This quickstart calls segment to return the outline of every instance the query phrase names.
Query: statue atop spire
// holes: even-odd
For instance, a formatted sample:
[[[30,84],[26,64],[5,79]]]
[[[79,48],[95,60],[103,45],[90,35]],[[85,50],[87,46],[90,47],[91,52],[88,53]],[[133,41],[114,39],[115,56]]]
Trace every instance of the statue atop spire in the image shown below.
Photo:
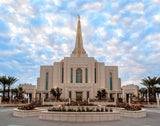
[[[74,57],[88,57],[88,54],[87,56],[86,52],[83,47],[83,42],[81,29],[80,16],[79,14],[78,17],[78,23],[77,28],[76,41],[74,50],[72,52],[71,56]]]

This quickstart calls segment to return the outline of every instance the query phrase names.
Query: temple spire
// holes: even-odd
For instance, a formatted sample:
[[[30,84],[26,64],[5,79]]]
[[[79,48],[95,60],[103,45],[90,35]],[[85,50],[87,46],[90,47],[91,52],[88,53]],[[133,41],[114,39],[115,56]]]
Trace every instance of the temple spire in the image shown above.
[[[86,53],[86,52],[83,47],[82,30],[81,32],[81,30],[80,15],[78,15],[78,23],[77,28],[76,41],[74,50],[72,52],[71,56],[76,57],[84,57],[88,56]]]

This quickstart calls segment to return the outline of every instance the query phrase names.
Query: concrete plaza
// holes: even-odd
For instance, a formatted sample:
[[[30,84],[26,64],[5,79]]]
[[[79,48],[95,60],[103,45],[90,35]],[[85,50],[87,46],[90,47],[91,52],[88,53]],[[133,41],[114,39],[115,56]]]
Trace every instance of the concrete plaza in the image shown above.
[[[147,109],[147,117],[138,119],[129,118],[125,118],[121,117],[120,121],[100,122],[88,123],[75,123],[61,122],[47,121],[41,120],[37,117],[31,117],[23,118],[13,117],[13,111],[12,113],[13,107],[11,108],[4,107],[6,108],[0,108],[0,126],[160,126],[160,110],[158,109]]]

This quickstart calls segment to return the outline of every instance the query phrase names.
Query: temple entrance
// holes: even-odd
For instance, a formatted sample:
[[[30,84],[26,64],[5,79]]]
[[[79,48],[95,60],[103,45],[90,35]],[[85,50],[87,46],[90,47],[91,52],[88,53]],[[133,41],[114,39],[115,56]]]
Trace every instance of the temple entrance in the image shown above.
[[[76,92],[76,101],[82,101],[82,92]]]

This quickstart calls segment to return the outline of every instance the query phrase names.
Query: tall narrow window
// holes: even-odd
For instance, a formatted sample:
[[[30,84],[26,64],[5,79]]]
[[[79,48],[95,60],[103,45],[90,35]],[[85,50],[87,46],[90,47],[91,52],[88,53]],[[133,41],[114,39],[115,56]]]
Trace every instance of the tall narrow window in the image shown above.
[[[76,71],[76,83],[82,83],[82,71],[79,67]]]
[[[96,67],[94,70],[94,80],[96,84]]]
[[[62,83],[64,83],[64,68],[62,68]]]
[[[48,71],[46,74],[46,90],[48,90]]]
[[[112,90],[112,73],[110,73],[110,90]]]
[[[73,83],[73,68],[71,68],[71,83]]]
[[[88,83],[88,69],[86,67],[85,71],[86,75],[85,73],[86,78],[85,79],[86,83]]]

